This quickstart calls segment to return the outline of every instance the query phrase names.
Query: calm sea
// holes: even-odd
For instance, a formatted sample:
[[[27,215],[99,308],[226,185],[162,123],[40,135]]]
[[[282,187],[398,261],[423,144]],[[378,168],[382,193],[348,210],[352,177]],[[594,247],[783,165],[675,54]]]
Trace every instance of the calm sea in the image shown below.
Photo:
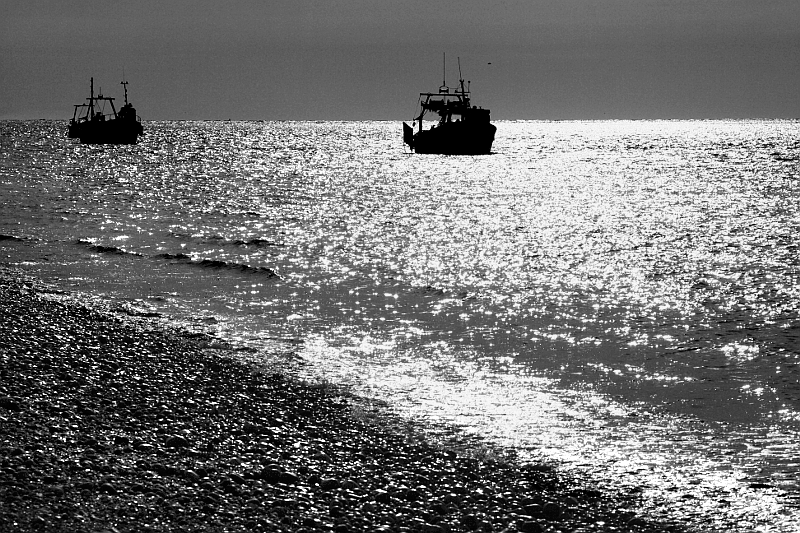
[[[83,146],[65,138],[66,122],[55,121],[0,121],[0,259],[60,286],[142,313],[155,313],[231,342],[256,359],[276,350],[295,353],[318,378],[350,384],[357,392],[390,402],[412,418],[447,422],[517,450],[523,458],[552,460],[609,488],[640,495],[647,512],[686,520],[702,531],[797,531],[800,520],[800,252],[800,121],[657,121],[499,122],[493,155],[473,157],[411,155],[403,149],[400,122],[146,122],[146,136],[135,146]]]

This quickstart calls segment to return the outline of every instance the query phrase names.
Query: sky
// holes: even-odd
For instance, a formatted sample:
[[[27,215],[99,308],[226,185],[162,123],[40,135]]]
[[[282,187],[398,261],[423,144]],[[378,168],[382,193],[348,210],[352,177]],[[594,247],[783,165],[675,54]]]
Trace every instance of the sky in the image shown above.
[[[464,79],[470,81],[473,103],[491,110],[493,119],[567,120],[619,119],[800,118],[800,1],[796,0],[330,0],[136,0],[122,1],[5,0],[0,8],[0,119],[70,119],[75,105],[89,97],[89,80],[93,76],[95,90],[123,101],[122,76],[128,81],[129,98],[143,120],[196,119],[268,120],[410,120],[415,114],[419,92],[436,91],[444,79],[451,88],[457,86],[459,57]]]

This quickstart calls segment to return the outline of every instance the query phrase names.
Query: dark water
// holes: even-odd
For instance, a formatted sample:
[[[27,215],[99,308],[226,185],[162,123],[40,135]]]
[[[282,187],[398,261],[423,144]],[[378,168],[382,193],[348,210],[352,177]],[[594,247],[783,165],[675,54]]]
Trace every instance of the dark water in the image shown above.
[[[615,489],[641,493],[648,512],[683,518],[704,531],[797,531],[800,466],[800,262],[797,242],[800,226],[800,123],[792,121],[499,122],[494,155],[475,157],[418,156],[404,153],[398,122],[149,122],[141,144],[121,147],[83,146],[64,138],[65,122],[0,122],[0,236],[0,258],[58,285],[207,330],[264,358],[275,349],[290,350],[309,362],[318,379],[347,382],[360,392],[391,401],[411,417],[450,422],[519,450],[524,457],[554,459]]]

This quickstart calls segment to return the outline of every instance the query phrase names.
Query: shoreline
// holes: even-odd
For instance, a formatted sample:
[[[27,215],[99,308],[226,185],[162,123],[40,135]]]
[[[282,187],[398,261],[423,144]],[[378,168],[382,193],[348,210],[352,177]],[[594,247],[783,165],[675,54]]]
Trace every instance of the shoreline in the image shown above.
[[[453,532],[458,531],[686,531],[684,526],[659,522],[637,514],[636,495],[606,494],[571,479],[546,464],[517,464],[512,454],[462,437],[444,443],[427,435],[424,428],[336,385],[303,383],[290,369],[245,363],[230,351],[195,334],[170,331],[66,298],[48,298],[49,288],[15,270],[0,266],[0,469],[0,530],[27,531],[145,532],[176,531],[334,531],[338,533],[369,531]]]

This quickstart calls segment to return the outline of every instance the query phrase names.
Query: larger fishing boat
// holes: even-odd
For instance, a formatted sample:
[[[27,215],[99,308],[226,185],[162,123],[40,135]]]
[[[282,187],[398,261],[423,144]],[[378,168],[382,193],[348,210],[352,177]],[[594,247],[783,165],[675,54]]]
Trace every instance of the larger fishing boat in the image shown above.
[[[93,78],[90,78],[90,96],[85,104],[76,104],[73,117],[70,121],[68,129],[68,137],[80,139],[81,143],[88,144],[136,144],[139,135],[143,135],[143,127],[134,107],[128,102],[127,89],[128,81],[123,81],[125,104],[117,113],[114,103],[114,98],[105,97],[101,94],[94,96],[93,83]],[[110,106],[110,112],[106,107],[107,102]]]
[[[459,61],[459,86],[451,92],[446,83],[446,77],[436,93],[420,93],[420,113],[410,125],[403,121],[403,140],[414,152],[424,154],[467,155],[490,154],[497,126],[490,123],[490,110],[472,106],[470,98],[469,81],[466,86],[461,74],[460,59]],[[438,115],[438,123],[427,130],[423,130],[423,119],[429,111]],[[418,131],[414,133],[414,127],[418,123]]]

